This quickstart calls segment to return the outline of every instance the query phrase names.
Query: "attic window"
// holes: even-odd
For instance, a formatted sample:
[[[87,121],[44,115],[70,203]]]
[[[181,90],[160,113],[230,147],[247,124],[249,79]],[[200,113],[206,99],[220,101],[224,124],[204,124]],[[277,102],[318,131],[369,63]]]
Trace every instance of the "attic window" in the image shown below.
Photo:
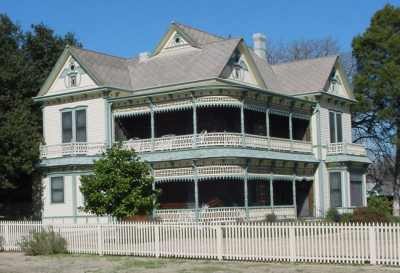
[[[77,85],[77,79],[76,75],[70,75],[70,87],[76,87]]]
[[[72,63],[71,62],[70,69],[72,71],[76,70],[75,69],[75,65]]]
[[[175,37],[175,43],[178,44],[182,41],[181,40],[179,36],[177,37]]]
[[[338,91],[338,86],[342,85],[337,72],[335,71],[337,70],[333,70],[330,76],[329,83],[330,81],[329,91],[332,93],[337,93]]]
[[[172,46],[177,46],[184,45],[185,43],[184,39],[182,38],[180,34],[176,33],[173,38],[171,45]]]

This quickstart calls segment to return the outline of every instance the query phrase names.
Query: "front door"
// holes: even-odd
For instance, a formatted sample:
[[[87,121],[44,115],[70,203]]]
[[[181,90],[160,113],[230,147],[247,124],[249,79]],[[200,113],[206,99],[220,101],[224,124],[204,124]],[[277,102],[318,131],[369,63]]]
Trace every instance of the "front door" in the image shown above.
[[[297,216],[300,217],[312,217],[313,215],[313,181],[296,181],[296,196]]]

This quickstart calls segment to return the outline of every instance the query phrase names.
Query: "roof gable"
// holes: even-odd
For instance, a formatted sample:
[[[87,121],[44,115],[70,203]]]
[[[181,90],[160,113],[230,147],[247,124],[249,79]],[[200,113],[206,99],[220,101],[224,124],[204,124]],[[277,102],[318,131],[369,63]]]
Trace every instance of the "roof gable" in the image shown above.
[[[225,39],[208,33],[185,25],[173,22],[158,44],[152,55],[154,56],[160,53],[166,52],[172,49],[177,49],[189,47],[200,48],[204,45],[208,43],[217,42]],[[176,38],[180,38],[177,43]]]
[[[243,41],[241,41],[232,53],[221,74],[220,77],[227,79],[236,81],[261,87],[265,87],[265,84],[260,74],[251,54],[246,46],[245,46]]]

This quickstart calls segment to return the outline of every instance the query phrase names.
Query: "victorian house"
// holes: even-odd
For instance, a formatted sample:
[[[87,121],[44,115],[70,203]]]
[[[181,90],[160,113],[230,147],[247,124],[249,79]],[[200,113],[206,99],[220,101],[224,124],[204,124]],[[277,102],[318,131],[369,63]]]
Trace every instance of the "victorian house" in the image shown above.
[[[262,33],[253,34],[253,47],[248,46],[243,39],[221,37],[181,24],[173,23],[151,53],[142,53],[134,58],[124,58],[68,46],[64,51],[35,99],[43,108],[43,143],[40,149],[44,200],[43,221],[82,222],[109,221],[107,217],[97,217],[83,213],[80,208],[84,204],[79,189],[81,176],[90,174],[93,162],[101,157],[106,148],[120,141],[125,149],[134,149],[151,166],[155,180],[154,187],[161,189],[160,208],[153,213],[162,220],[208,220],[261,219],[272,213],[280,218],[321,217],[332,207],[347,211],[366,204],[366,168],[369,162],[363,146],[352,143],[350,107],[355,100],[338,56],[333,56],[273,65],[267,63],[266,38]]]

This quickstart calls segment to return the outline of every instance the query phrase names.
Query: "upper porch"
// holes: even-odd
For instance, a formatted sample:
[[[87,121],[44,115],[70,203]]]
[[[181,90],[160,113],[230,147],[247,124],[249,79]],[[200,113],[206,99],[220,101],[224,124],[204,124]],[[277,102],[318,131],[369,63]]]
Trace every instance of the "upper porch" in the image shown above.
[[[100,155],[111,143],[122,142],[123,146],[142,154],[157,152],[164,152],[213,148],[231,148],[252,149],[292,154],[307,154],[312,155],[315,151],[316,146],[312,131],[315,130],[312,120],[315,103],[308,101],[268,94],[264,92],[245,92],[241,90],[209,89],[196,92],[177,92],[172,94],[142,97],[134,97],[106,98],[106,141],[92,142],[77,142],[71,141],[58,144],[41,145],[41,158],[46,159],[80,155],[91,156]],[[348,143],[334,143],[327,146],[327,155],[349,154],[365,156],[365,149],[359,145]]]

